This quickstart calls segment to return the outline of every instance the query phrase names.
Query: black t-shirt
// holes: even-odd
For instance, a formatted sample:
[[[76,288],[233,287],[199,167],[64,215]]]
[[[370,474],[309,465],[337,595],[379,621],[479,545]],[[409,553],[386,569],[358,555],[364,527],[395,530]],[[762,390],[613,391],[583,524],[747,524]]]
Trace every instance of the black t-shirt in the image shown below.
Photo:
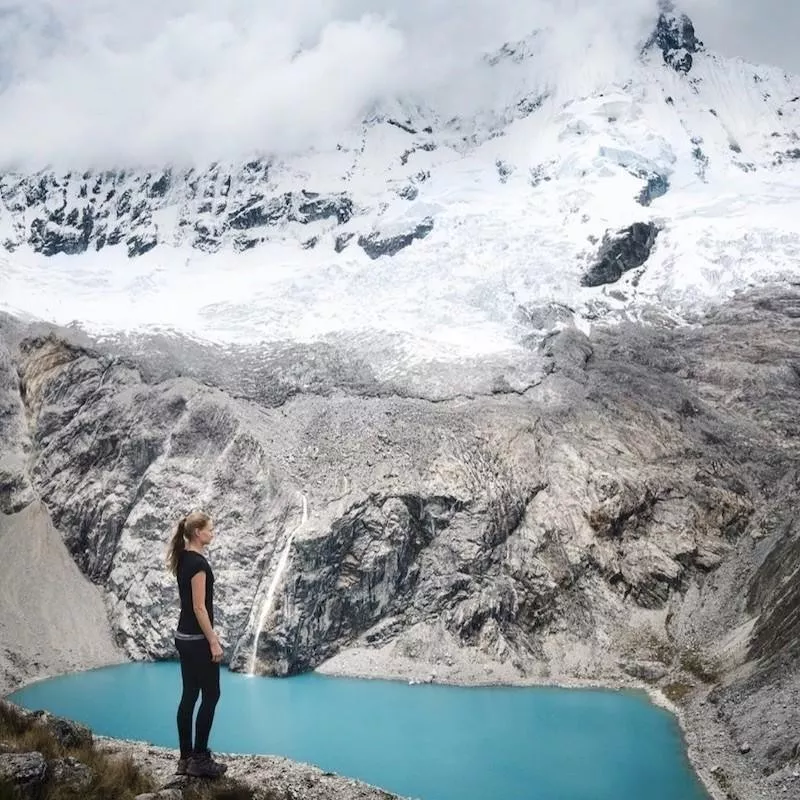
[[[212,627],[214,623],[213,596],[214,577],[210,566],[204,556],[194,551],[184,550],[179,555],[177,570],[177,579],[179,590],[181,608],[177,630],[181,633],[190,634],[203,634],[196,617],[193,608],[191,580],[194,575],[201,571],[206,572],[205,605]]]

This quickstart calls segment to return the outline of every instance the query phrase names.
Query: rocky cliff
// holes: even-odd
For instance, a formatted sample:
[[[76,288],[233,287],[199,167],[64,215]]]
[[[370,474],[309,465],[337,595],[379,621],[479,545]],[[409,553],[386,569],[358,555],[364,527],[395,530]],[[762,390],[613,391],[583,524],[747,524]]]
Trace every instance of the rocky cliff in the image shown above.
[[[0,501],[4,513],[18,512],[34,501],[43,503],[78,566],[104,592],[116,640],[134,659],[171,657],[176,596],[163,564],[166,539],[177,516],[197,506],[213,513],[219,535],[210,555],[217,577],[220,629],[232,669],[287,674],[357,657],[385,665],[422,662],[448,680],[469,665],[471,679],[615,679],[630,674],[696,700],[698,712],[723,727],[744,753],[725,778],[742,799],[795,779],[800,722],[797,704],[798,554],[798,421],[800,417],[800,293],[776,288],[731,301],[694,326],[665,329],[633,324],[596,330],[589,337],[568,326],[529,353],[543,377],[528,389],[433,401],[423,396],[402,396],[366,375],[358,386],[318,363],[314,380],[292,373],[292,365],[269,359],[243,383],[228,366],[237,355],[195,345],[180,362],[158,338],[101,345],[77,334],[2,319],[2,463]],[[289,382],[291,389],[274,396],[268,387]]]
[[[324,195],[306,189],[296,193],[278,191],[271,175],[273,164],[268,160],[257,160],[226,168],[215,164],[206,169],[143,171],[93,171],[59,174],[47,170],[33,176],[9,173],[0,177],[0,201],[8,219],[8,233],[1,246],[12,253],[24,243],[40,255],[74,255],[124,244],[129,257],[141,256],[159,244],[179,244],[184,242],[201,251],[214,252],[224,245],[238,252],[259,244],[269,227],[294,223],[299,227],[328,221],[328,227],[345,224],[353,215],[353,202],[342,192]]]

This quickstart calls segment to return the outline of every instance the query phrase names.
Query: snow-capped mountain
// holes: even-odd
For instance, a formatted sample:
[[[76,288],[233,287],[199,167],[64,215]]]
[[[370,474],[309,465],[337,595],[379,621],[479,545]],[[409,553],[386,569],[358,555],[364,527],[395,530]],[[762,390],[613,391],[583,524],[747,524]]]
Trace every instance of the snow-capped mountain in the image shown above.
[[[687,17],[664,11],[651,37],[628,59],[625,74],[592,76],[591,57],[573,83],[540,67],[538,57],[545,30],[486,55],[470,74],[495,88],[495,102],[477,112],[453,117],[407,98],[385,104],[329,151],[308,152],[289,158],[254,157],[245,163],[220,162],[201,169],[156,168],[5,174],[0,177],[0,307],[102,332],[164,328],[225,342],[308,341],[339,335],[385,354],[388,340],[398,361],[448,360],[519,352],[522,343],[559,325],[629,317],[681,320],[742,288],[770,280],[793,280],[800,275],[800,81],[778,69],[718,57],[704,49]]]

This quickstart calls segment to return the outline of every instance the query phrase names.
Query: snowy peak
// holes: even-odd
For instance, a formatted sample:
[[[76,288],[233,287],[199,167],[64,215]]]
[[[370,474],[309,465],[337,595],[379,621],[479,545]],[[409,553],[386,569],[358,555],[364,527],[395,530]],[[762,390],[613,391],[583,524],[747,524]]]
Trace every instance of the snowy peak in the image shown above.
[[[527,169],[532,189],[548,181],[590,174],[609,161],[644,181],[633,194],[644,207],[666,194],[683,138],[687,143],[694,175],[705,182],[711,167],[705,144],[722,130],[737,168],[752,169],[794,161],[796,147],[784,125],[770,125],[769,140],[755,152],[743,153],[740,120],[728,121],[714,90],[729,80],[733,71],[710,60],[692,79],[699,82],[710,78],[710,91],[702,91],[685,78],[703,49],[690,18],[665,5],[644,50],[659,53],[680,81],[633,59],[628,84],[601,87],[592,98],[556,99],[558,89],[541,76],[538,59],[546,32],[536,31],[519,41],[507,43],[483,59],[496,103],[475,113],[441,119],[435,109],[411,102],[388,103],[338,144],[335,152],[320,152],[285,160],[262,156],[242,163],[221,163],[198,169],[123,170],[0,175],[0,247],[10,253],[25,250],[47,256],[103,251],[118,247],[134,258],[162,245],[210,253],[251,250],[271,241],[289,241],[306,249],[322,248],[340,254],[354,242],[371,258],[393,254],[427,237],[436,226],[436,203],[431,205],[431,187],[453,173],[459,160],[469,173],[487,168],[503,186]],[[671,115],[645,113],[647,96],[660,92],[675,109]],[[773,105],[785,87],[763,85],[761,94]],[[786,98],[776,115],[792,118],[800,105]],[[543,147],[560,127],[552,152],[544,156]],[[722,92],[741,91],[743,103],[752,99],[735,85]],[[520,147],[520,129],[529,139],[524,152]],[[745,110],[765,118],[769,108]],[[599,107],[585,117],[580,108]],[[709,113],[716,117],[712,124],[702,118]]]
[[[703,43],[696,37],[695,28],[690,18],[686,15],[675,11],[672,3],[662,3],[662,9],[655,30],[645,46],[646,49],[654,46],[661,50],[665,63],[677,71],[686,74],[691,71],[694,61],[694,56],[704,47]]]
[[[800,81],[781,70],[718,57],[704,48],[688,18],[664,7],[644,50],[640,41],[602,76],[578,59],[561,75],[547,56],[547,30],[508,44],[470,66],[482,102],[448,107],[415,97],[388,100],[330,147],[285,157],[261,156],[191,169],[169,168],[0,174],[0,306],[65,322],[77,320],[102,331],[164,326],[227,342],[294,341],[341,335],[353,336],[360,354],[376,330],[375,365],[391,360],[386,354],[404,348],[393,368],[432,359],[519,352],[520,341],[547,333],[548,326],[634,318],[689,319],[700,309],[748,285],[800,276]],[[511,386],[525,383],[505,375]]]

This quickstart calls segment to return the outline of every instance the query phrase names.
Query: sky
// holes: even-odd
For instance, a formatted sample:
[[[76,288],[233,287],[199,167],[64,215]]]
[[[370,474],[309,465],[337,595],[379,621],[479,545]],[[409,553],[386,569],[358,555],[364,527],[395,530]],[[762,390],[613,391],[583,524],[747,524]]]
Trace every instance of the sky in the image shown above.
[[[738,56],[755,63],[766,63],[781,67],[787,71],[800,75],[800,48],[796,45],[800,31],[800,3],[796,0],[684,0],[680,3],[681,9],[691,16],[700,37],[708,48],[729,56]]]
[[[385,98],[401,95],[481,104],[484,87],[472,81],[469,68],[481,54],[537,28],[550,28],[541,63],[568,79],[587,63],[590,41],[594,72],[613,74],[654,26],[658,0],[302,0],[0,0],[0,154],[5,166],[34,167],[52,163],[74,166],[112,166],[126,163],[200,162],[266,151],[288,151],[326,145]],[[800,74],[800,52],[794,46],[795,32],[800,30],[800,2],[781,0],[684,0],[681,7],[693,16],[700,37],[711,48],[757,61],[769,61]]]

